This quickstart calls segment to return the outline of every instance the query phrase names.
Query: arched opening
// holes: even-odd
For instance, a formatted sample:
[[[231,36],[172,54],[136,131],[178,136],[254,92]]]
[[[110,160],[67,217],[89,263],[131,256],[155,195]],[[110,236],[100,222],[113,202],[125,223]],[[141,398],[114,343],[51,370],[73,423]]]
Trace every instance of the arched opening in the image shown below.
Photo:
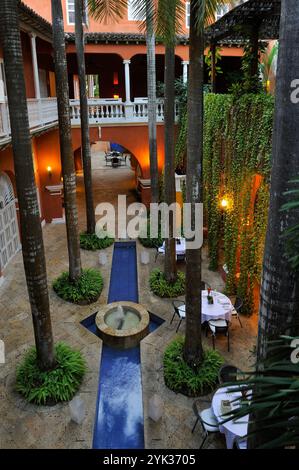
[[[20,248],[20,241],[14,193],[13,186],[7,174],[2,172],[0,174],[0,271],[2,271]]]
[[[125,100],[125,85],[124,66],[122,57],[117,54],[112,54],[86,53],[85,56],[88,94],[89,98],[102,98],[104,99],[118,97]],[[70,99],[79,98],[78,72],[76,54],[70,52],[67,56],[69,77]]]

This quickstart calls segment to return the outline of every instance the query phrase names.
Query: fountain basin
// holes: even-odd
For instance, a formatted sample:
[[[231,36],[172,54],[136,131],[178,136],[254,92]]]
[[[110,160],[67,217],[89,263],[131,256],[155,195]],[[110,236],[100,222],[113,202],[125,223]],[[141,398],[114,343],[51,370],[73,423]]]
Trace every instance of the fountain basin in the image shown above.
[[[141,305],[133,302],[125,301],[118,301],[100,307],[95,319],[96,324],[99,335],[104,342],[109,346],[121,349],[127,349],[138,346],[140,342],[149,332],[149,327],[150,319],[147,310]]]

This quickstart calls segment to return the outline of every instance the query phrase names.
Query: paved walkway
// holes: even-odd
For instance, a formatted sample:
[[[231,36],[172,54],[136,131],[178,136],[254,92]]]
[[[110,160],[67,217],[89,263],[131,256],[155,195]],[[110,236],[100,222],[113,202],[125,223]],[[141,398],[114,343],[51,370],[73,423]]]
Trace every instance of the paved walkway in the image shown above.
[[[6,353],[6,364],[0,364],[0,448],[91,448],[96,402],[101,341],[79,324],[82,320],[97,310],[97,305],[106,302],[108,290],[113,247],[107,248],[108,262],[101,269],[105,280],[104,289],[99,302],[89,306],[76,306],[59,299],[51,288],[51,283],[60,273],[68,268],[68,262],[66,244],[65,225],[47,225],[44,229],[44,234],[53,329],[55,341],[63,341],[81,350],[87,360],[89,370],[79,393],[86,405],[86,418],[81,426],[71,422],[68,404],[60,404],[53,407],[39,407],[27,404],[14,390],[15,370],[24,353],[33,343],[33,331],[24,275],[21,252],[17,254],[5,271],[5,280],[0,289],[0,337],[5,341]],[[138,265],[140,302],[166,320],[164,325],[144,340],[142,346],[142,376],[144,396],[145,420],[145,439],[147,448],[195,448],[199,446],[200,436],[199,427],[193,436],[191,430],[194,418],[191,410],[192,400],[169,391],[164,385],[162,365],[163,351],[166,345],[175,335],[175,325],[168,325],[172,312],[170,301],[159,299],[150,293],[148,286],[148,274],[155,264],[153,250],[149,250],[151,254],[151,265],[144,266],[139,263],[141,248],[138,244]],[[121,170],[104,168],[93,172],[95,203],[106,201],[116,203],[118,194],[127,194],[129,203],[135,201],[134,184],[134,174],[129,167]],[[256,330],[256,318],[243,319],[244,329],[240,328],[237,322],[232,327],[232,353],[226,353],[226,341],[217,340],[217,346],[226,359],[240,367],[247,367],[252,360],[249,351],[254,347]],[[165,410],[160,423],[156,424],[147,419],[147,408],[148,400],[154,391],[162,396],[165,403]],[[84,192],[82,184],[82,176],[78,176],[78,203],[80,230],[84,230],[85,225],[84,204]],[[207,271],[206,253],[204,257],[203,277],[214,287],[220,290],[223,284],[218,274]],[[83,267],[98,267],[98,253],[82,252]],[[221,438],[211,442],[211,446],[216,447],[224,446]],[[162,258],[156,264],[162,264]],[[210,346],[210,341],[203,341]]]

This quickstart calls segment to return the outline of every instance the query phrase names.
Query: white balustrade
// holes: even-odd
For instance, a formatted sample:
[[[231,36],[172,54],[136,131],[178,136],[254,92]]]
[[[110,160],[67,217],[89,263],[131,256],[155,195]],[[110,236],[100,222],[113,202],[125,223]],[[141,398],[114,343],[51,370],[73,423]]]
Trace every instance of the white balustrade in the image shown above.
[[[39,100],[37,99],[28,99],[27,102],[29,123],[30,129],[40,128],[46,125],[49,125],[58,121],[57,100],[56,98],[43,98]],[[0,102],[0,144],[2,139],[6,139],[10,137],[10,128],[9,113],[7,101],[3,101],[5,102]]]
[[[148,98],[136,98],[131,102],[123,102],[122,100],[106,99],[93,99],[88,100],[89,108],[89,123],[92,124],[126,123],[148,123]],[[72,125],[80,125],[80,104],[79,100],[70,100],[70,112]],[[156,113],[157,123],[160,123],[164,121],[164,99],[157,99],[156,106]],[[178,120],[179,110],[179,105],[176,101],[175,106],[175,119]]]

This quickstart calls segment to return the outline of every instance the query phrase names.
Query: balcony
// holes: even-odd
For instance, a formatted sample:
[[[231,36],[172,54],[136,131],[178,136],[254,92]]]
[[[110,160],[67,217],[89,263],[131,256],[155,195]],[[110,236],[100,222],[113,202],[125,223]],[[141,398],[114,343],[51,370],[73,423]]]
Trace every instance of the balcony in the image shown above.
[[[89,125],[96,125],[147,124],[148,120],[148,102],[147,98],[138,98],[132,102],[126,103],[121,100],[105,99],[92,99],[88,100],[89,108]],[[40,129],[54,125],[58,123],[57,98],[43,98],[41,99],[28,99],[27,103],[30,129],[32,133]],[[9,142],[10,138],[10,126],[8,106],[7,101],[0,102],[0,145]],[[70,100],[70,106],[71,122],[72,126],[80,126],[80,104],[79,100]],[[156,106],[156,115],[158,124],[164,122],[164,99],[158,99]],[[179,105],[175,102],[175,119],[178,120],[179,110]]]
[[[56,124],[58,121],[57,102],[57,98],[43,98],[39,100],[37,99],[27,99],[28,112],[30,129],[33,132],[38,129]],[[10,124],[8,106],[7,101],[0,102],[0,144],[10,140]]]
[[[132,102],[125,103],[121,100],[107,99],[88,99],[89,119],[89,124],[92,125],[129,124],[146,124],[148,121],[148,98],[137,98]],[[71,122],[73,126],[80,126],[80,104],[79,100],[70,100],[71,118]],[[156,103],[156,113],[157,123],[164,123],[164,99],[158,99]],[[175,105],[175,119],[178,120],[179,110],[179,106],[177,102]]]

